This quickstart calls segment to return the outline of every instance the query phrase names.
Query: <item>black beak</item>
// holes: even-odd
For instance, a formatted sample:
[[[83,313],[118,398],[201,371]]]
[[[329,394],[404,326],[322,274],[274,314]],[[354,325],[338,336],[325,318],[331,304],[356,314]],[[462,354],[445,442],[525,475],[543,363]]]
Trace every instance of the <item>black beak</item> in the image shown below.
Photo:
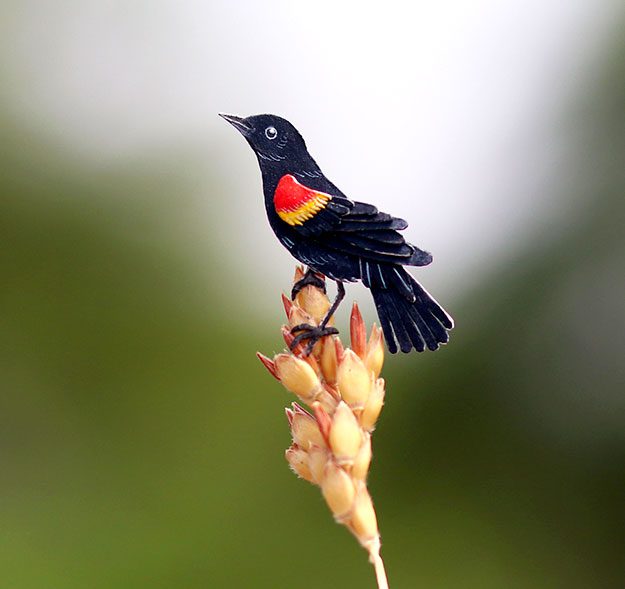
[[[221,113],[219,113],[219,117],[220,116],[230,123],[240,132],[246,137],[248,137],[253,133],[254,129],[245,118],[238,117],[238,116]]]

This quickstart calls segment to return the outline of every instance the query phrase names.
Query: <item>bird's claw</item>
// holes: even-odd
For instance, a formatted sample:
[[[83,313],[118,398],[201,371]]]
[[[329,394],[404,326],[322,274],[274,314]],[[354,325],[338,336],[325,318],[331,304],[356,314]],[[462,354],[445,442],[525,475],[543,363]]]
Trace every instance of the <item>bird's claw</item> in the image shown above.
[[[291,300],[295,300],[296,295],[306,286],[314,286],[320,289],[325,295],[326,291],[326,287],[325,280],[319,277],[317,273],[310,269],[308,269],[304,276],[293,285],[291,293]]]
[[[316,343],[323,337],[331,335],[336,335],[340,332],[334,327],[324,327],[307,324],[300,324],[295,326],[290,330],[291,334],[297,333],[289,347],[292,352],[302,341],[309,340],[304,351],[304,356],[310,355]]]

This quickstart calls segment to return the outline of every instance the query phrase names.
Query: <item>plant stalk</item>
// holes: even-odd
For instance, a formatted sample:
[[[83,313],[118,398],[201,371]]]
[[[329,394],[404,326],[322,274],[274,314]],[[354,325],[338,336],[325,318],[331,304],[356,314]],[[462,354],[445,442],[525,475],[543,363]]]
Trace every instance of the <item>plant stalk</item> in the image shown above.
[[[375,571],[378,589],[389,589],[389,587],[384,565],[383,560],[380,554],[380,550],[379,543],[375,543],[378,545],[371,549],[369,557],[372,564],[373,564]]]

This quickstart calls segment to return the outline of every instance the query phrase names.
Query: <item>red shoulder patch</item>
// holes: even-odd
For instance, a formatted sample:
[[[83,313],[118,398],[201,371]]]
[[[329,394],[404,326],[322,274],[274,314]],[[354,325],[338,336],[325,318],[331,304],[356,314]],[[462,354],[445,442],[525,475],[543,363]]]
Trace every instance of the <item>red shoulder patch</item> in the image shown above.
[[[307,220],[316,215],[319,211],[325,207],[332,197],[327,194],[310,189],[298,182],[296,178],[292,175],[285,175],[280,180],[274,193],[274,206],[276,211],[282,220],[292,226],[301,225]]]

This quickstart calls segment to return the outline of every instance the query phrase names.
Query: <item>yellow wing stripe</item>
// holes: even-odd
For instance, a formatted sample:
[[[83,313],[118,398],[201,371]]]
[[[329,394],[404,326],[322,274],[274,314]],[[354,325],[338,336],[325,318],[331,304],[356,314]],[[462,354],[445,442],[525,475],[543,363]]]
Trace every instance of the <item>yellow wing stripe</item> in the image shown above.
[[[282,220],[292,226],[302,225],[306,221],[312,218],[322,209],[326,206],[331,197],[323,193],[313,193],[310,198],[300,205],[295,208],[278,210],[278,214]]]

